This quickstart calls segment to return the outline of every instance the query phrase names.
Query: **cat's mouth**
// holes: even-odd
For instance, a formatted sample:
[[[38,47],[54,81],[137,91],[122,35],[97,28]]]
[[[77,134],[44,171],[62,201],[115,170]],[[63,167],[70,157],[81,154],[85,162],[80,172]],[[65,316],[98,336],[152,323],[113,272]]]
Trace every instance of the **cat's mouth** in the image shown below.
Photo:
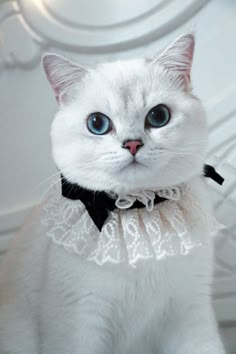
[[[133,160],[129,165],[133,166],[140,165],[140,163],[135,159],[133,159]]]
[[[147,167],[142,163],[141,163],[134,157],[127,165],[122,168],[122,170],[124,170],[128,168],[134,168],[143,167]]]

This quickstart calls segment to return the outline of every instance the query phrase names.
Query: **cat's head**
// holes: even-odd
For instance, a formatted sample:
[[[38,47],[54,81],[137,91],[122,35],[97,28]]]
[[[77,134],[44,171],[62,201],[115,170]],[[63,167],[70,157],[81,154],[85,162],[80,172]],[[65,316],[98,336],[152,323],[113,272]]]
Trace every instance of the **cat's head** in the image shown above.
[[[43,59],[43,65],[49,81],[55,93],[59,108],[52,125],[51,132],[53,155],[57,167],[70,182],[76,183],[85,188],[95,190],[112,191],[118,193],[172,186],[188,180],[193,176],[201,173],[206,151],[207,130],[204,110],[200,101],[191,92],[190,73],[194,49],[194,38],[192,34],[184,34],[171,44],[155,59],[141,59],[101,64],[94,68],[85,68],[55,54],[46,54]]]

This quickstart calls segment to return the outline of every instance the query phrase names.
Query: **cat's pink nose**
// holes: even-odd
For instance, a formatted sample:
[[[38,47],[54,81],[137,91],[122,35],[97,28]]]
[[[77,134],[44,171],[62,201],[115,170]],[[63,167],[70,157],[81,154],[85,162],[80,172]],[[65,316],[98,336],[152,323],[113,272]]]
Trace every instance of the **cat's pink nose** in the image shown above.
[[[143,142],[140,140],[128,140],[123,143],[122,147],[125,148],[129,149],[130,153],[133,155],[135,155],[140,147],[143,146]]]

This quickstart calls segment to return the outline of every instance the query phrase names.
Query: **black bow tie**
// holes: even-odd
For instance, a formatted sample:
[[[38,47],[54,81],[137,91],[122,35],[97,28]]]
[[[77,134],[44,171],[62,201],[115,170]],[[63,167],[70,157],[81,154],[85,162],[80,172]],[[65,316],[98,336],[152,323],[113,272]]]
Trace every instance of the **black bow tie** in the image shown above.
[[[91,190],[86,189],[76,184],[71,183],[61,174],[62,190],[62,194],[63,196],[72,200],[80,200],[85,206],[90,216],[97,228],[101,231],[110,211],[113,211],[116,207],[115,203],[115,199],[111,198],[106,192],[95,192]],[[222,185],[224,180],[215,170],[212,166],[208,165],[204,165],[203,174],[204,176],[212,179],[219,184]],[[143,208],[145,206],[139,201],[137,199],[129,209],[139,208]],[[154,204],[158,204],[166,200],[166,198],[163,198],[156,195],[154,200]]]

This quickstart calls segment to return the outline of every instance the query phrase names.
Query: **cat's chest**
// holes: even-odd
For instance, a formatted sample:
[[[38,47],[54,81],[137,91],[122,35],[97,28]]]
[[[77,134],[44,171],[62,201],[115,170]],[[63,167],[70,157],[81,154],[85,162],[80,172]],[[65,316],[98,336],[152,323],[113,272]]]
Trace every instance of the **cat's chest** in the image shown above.
[[[76,307],[76,311],[85,313],[90,312],[91,308],[100,309],[102,313],[109,313],[123,323],[127,323],[132,319],[134,320],[146,314],[165,310],[171,298],[177,303],[179,298],[188,297],[191,290],[196,286],[195,274],[201,271],[197,266],[195,260],[197,256],[194,253],[189,256],[178,256],[165,259],[163,261],[149,260],[140,261],[135,267],[128,265],[108,265],[99,266],[93,263],[89,262],[78,261],[77,257],[62,250],[56,246],[54,250],[57,255],[51,265],[48,277],[48,283],[51,289],[54,294],[52,298],[57,298],[61,303],[73,300],[72,302]]]
[[[75,332],[85,336],[92,333],[102,340],[104,333],[108,333],[113,346],[110,352],[121,353],[147,353],[156,353],[155,345],[163,333],[164,324],[172,319],[174,311],[180,308],[184,312],[189,300],[196,301],[194,297],[201,288],[202,284],[208,282],[207,259],[208,250],[198,248],[191,255],[183,256],[168,257],[162,261],[152,260],[144,260],[137,263],[136,268],[129,265],[112,265],[108,264],[99,266],[92,262],[87,262],[80,260],[74,255],[55,245],[51,245],[51,255],[49,259],[47,271],[47,284],[44,289],[45,294],[42,306],[45,315],[47,327],[60,330],[62,316],[64,329],[73,325]],[[135,342],[135,348],[131,347]]]

